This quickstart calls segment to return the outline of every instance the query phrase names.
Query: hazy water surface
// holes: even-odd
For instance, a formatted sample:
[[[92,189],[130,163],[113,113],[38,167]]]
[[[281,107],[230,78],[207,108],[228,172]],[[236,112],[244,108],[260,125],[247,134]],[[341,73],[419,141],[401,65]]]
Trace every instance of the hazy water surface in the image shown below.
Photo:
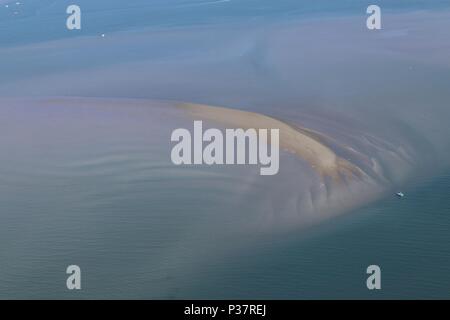
[[[447,1],[388,1],[379,3],[386,8],[382,31],[369,34],[365,28],[365,1],[185,1],[78,1],[84,11],[83,31],[68,34],[64,27],[66,1],[23,1],[21,6],[0,9],[0,298],[447,298],[450,281],[450,224],[449,127],[450,76]],[[323,133],[337,143],[353,147],[380,163],[386,178],[382,198],[305,230],[301,225],[290,225],[291,196],[303,192],[309,177],[302,162],[285,155],[279,177],[260,180],[256,168],[176,168],[169,162],[171,130],[192,124],[170,108],[165,100],[204,103],[260,112]],[[365,267],[378,263],[383,269],[382,292],[368,292],[365,286]],[[65,268],[70,264],[79,264],[83,272],[83,291],[67,292]],[[140,100],[131,102],[122,98],[162,99],[150,108]],[[401,189],[407,196],[400,200],[392,195]],[[279,227],[289,225],[289,232]]]

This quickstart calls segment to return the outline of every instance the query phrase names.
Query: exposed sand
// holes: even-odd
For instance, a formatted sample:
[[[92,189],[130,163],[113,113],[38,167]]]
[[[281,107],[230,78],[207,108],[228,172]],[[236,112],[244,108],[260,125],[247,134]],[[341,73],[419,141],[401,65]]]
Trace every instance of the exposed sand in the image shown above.
[[[247,129],[251,128],[258,129],[279,129],[280,133],[280,145],[281,149],[292,153],[308,162],[315,171],[319,173],[322,178],[326,177],[330,177],[337,182],[347,178],[364,176],[365,174],[359,167],[340,157],[331,149],[322,142],[318,133],[313,133],[304,128],[294,127],[286,123],[271,117],[256,113],[227,108],[187,103],[183,103],[178,106],[189,112],[190,115],[196,119],[212,121],[228,127]]]

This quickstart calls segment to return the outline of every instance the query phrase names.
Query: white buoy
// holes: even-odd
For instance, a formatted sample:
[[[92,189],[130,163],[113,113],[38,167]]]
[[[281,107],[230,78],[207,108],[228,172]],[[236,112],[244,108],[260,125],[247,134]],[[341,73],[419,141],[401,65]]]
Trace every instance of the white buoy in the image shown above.
[[[101,34],[101,37],[104,38],[105,36],[105,34]]]

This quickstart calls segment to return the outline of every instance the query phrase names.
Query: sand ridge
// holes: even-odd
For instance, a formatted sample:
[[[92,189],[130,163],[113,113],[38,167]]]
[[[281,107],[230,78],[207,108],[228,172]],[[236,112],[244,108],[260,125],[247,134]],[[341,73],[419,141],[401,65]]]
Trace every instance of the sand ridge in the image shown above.
[[[329,147],[321,140],[318,133],[310,133],[308,129],[293,126],[280,120],[258,113],[228,108],[198,104],[188,103],[179,103],[177,106],[187,112],[192,117],[199,120],[209,120],[228,127],[247,129],[251,128],[258,129],[279,129],[280,133],[280,146],[282,150],[292,153],[309,163],[314,170],[323,178],[327,177],[332,178],[336,182],[343,182],[355,177],[362,177],[367,176],[362,169],[349,161],[340,157]]]

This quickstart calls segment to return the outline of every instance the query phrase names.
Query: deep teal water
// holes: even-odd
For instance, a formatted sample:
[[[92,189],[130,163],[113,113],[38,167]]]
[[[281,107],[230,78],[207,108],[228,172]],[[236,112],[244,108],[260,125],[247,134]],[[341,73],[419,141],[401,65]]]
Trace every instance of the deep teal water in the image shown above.
[[[229,260],[216,262],[203,270],[202,276],[193,280],[193,289],[185,291],[186,296],[231,298],[296,299],[448,299],[450,283],[450,173],[433,178],[424,179],[420,183],[405,189],[406,197],[400,200],[393,195],[373,205],[357,210],[351,214],[336,218],[312,229],[287,236],[281,240],[274,237],[260,242],[260,247],[249,251],[243,251],[239,256]],[[369,291],[366,287],[366,267],[373,264],[379,265],[382,273],[382,290]]]

